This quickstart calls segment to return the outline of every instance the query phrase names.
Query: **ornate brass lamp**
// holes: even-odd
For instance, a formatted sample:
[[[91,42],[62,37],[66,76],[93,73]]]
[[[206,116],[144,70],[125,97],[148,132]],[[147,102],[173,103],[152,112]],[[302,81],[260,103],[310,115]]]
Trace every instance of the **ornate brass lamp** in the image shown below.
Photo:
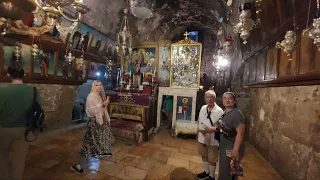
[[[285,35],[285,39],[280,42],[282,43],[278,42],[276,43],[276,47],[282,49],[286,54],[287,52],[287,56],[290,56],[290,59],[288,60],[292,60],[291,57],[291,55],[294,50],[296,45],[296,41],[297,37],[296,36],[296,32],[292,30],[288,31],[287,31]]]
[[[2,29],[2,35],[9,33],[24,35],[31,35],[38,36],[48,31],[58,22],[59,18],[63,16],[70,21],[77,22],[81,20],[82,15],[86,13],[90,10],[83,2],[83,0],[22,0],[4,0],[0,2],[0,25]],[[45,16],[43,19],[44,24],[40,27],[31,27],[23,24],[21,20],[25,13],[36,13],[41,10]],[[62,8],[71,5],[72,5],[76,11],[76,18],[70,18],[64,14]]]
[[[19,61],[21,56],[22,50],[21,52],[21,47],[17,46],[16,46],[14,50],[14,54],[15,56],[17,61]]]
[[[311,29],[309,33],[309,37],[313,39],[315,45],[317,45],[318,49],[319,52],[320,50],[320,15],[319,0],[317,0],[317,10],[314,17],[313,28]]]
[[[295,11],[296,13],[295,4],[295,0],[293,0],[292,4],[293,14],[293,24],[294,30],[290,30],[286,32],[285,37],[285,39],[280,42],[282,43],[278,42],[276,44],[276,48],[282,49],[286,54],[287,52],[287,56],[290,57],[289,60],[290,61],[292,60],[291,56],[293,51],[295,50],[297,38],[296,31],[295,32],[296,26],[296,22]]]
[[[259,14],[261,12],[261,8],[256,11],[257,17],[257,21],[254,21],[251,17],[252,14],[251,9],[251,3],[243,3],[239,8],[239,13],[240,11],[239,18],[239,22],[235,25],[234,30],[235,33],[239,33],[240,34],[240,38],[243,39],[243,44],[247,44],[247,40],[250,36],[250,31],[254,28],[255,28],[259,27],[261,23],[260,21]],[[259,7],[262,0],[256,0],[256,7]]]
[[[120,48],[121,47],[124,52],[127,48],[131,54],[132,50],[132,35],[131,35],[129,30],[128,15],[128,9],[124,9],[124,16],[121,27],[120,31],[117,36],[117,42],[116,51],[119,52]]]
[[[39,53],[40,52],[39,48],[37,44],[33,44],[31,47],[31,52],[33,57],[36,57]]]

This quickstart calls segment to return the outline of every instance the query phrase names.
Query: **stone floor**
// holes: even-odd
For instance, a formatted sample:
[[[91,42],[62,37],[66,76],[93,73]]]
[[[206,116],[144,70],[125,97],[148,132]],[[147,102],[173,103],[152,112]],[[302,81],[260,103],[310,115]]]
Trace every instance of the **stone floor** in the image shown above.
[[[71,130],[52,137],[46,141],[31,146],[27,158],[24,179],[36,180],[41,179],[47,180],[51,179],[58,180],[76,180],[81,179],[94,180],[111,180],[128,179],[132,180],[136,179],[152,180],[179,179],[183,180],[194,179],[195,173],[202,172],[201,158],[197,154],[197,143],[195,139],[190,139],[184,140],[179,138],[173,139],[166,130],[159,131],[149,141],[136,146],[116,142],[112,148],[113,156],[110,158],[101,158],[100,160],[96,158],[82,159],[80,160],[85,170],[83,175],[74,174],[70,169],[70,164],[79,162],[79,158],[77,153],[81,146],[85,131],[83,127],[81,129]],[[257,153],[253,147],[248,146],[244,160],[242,162],[244,169],[245,177],[240,178],[247,180],[280,180],[282,179],[268,163]]]

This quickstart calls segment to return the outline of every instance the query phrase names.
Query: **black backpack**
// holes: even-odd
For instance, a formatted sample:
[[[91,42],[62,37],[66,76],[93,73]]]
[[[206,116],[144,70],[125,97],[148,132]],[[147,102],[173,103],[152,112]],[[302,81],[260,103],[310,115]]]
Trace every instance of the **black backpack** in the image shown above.
[[[33,132],[37,129],[39,129],[41,133],[42,132],[43,132],[44,113],[44,112],[41,106],[37,100],[37,90],[34,86],[33,88],[33,102],[31,107],[28,113],[26,125],[25,138],[26,141],[31,142],[35,141],[37,139],[37,135],[32,141],[28,141],[27,136],[29,132]]]

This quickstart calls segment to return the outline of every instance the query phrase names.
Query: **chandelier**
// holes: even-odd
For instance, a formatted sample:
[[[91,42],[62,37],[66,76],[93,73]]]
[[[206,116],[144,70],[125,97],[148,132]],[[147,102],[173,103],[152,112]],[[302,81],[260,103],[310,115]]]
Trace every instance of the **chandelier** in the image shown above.
[[[130,0],[130,9],[132,13],[135,17],[137,17],[141,19],[146,19],[152,17],[153,13],[153,8],[155,5],[155,0]]]
[[[0,19],[1,35],[4,35],[8,33],[26,35],[31,35],[38,36],[44,33],[49,31],[52,27],[58,23],[61,17],[63,17],[70,21],[77,22],[81,20],[82,15],[86,13],[90,10],[83,2],[83,0],[22,0],[3,0],[0,4]],[[21,20],[27,13],[31,13],[35,14],[40,11],[44,15],[42,19],[44,23],[39,27],[35,27],[31,24],[25,25]],[[76,11],[76,18],[71,18],[65,15],[62,8],[71,5],[72,5]]]
[[[239,33],[240,34],[240,38],[243,39],[243,44],[247,44],[247,40],[250,36],[250,31],[254,28],[258,28],[261,24],[260,16],[259,15],[261,12],[260,5],[262,0],[256,0],[255,2],[257,11],[256,9],[257,20],[255,21],[251,18],[252,12],[251,13],[252,6],[251,8],[251,3],[245,3],[241,5],[240,4],[239,10],[240,14],[239,15],[239,22],[235,25],[234,30],[235,33]]]
[[[131,55],[132,49],[132,35],[131,35],[129,30],[128,15],[128,9],[124,9],[124,17],[121,26],[120,31],[117,35],[117,40],[116,51],[119,52],[121,46],[123,52],[125,52],[127,48],[129,52]]]

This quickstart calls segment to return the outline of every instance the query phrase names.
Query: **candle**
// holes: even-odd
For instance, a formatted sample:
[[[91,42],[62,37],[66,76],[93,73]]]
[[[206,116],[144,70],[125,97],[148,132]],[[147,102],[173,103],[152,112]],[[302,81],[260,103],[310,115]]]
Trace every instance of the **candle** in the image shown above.
[[[138,79],[138,86],[142,85],[141,84],[141,74],[139,74]]]
[[[135,85],[135,75],[133,73],[133,85]]]
[[[142,78],[144,79],[144,71],[143,74]]]
[[[118,86],[119,79],[119,75],[120,71],[118,71],[117,76],[117,84]]]

